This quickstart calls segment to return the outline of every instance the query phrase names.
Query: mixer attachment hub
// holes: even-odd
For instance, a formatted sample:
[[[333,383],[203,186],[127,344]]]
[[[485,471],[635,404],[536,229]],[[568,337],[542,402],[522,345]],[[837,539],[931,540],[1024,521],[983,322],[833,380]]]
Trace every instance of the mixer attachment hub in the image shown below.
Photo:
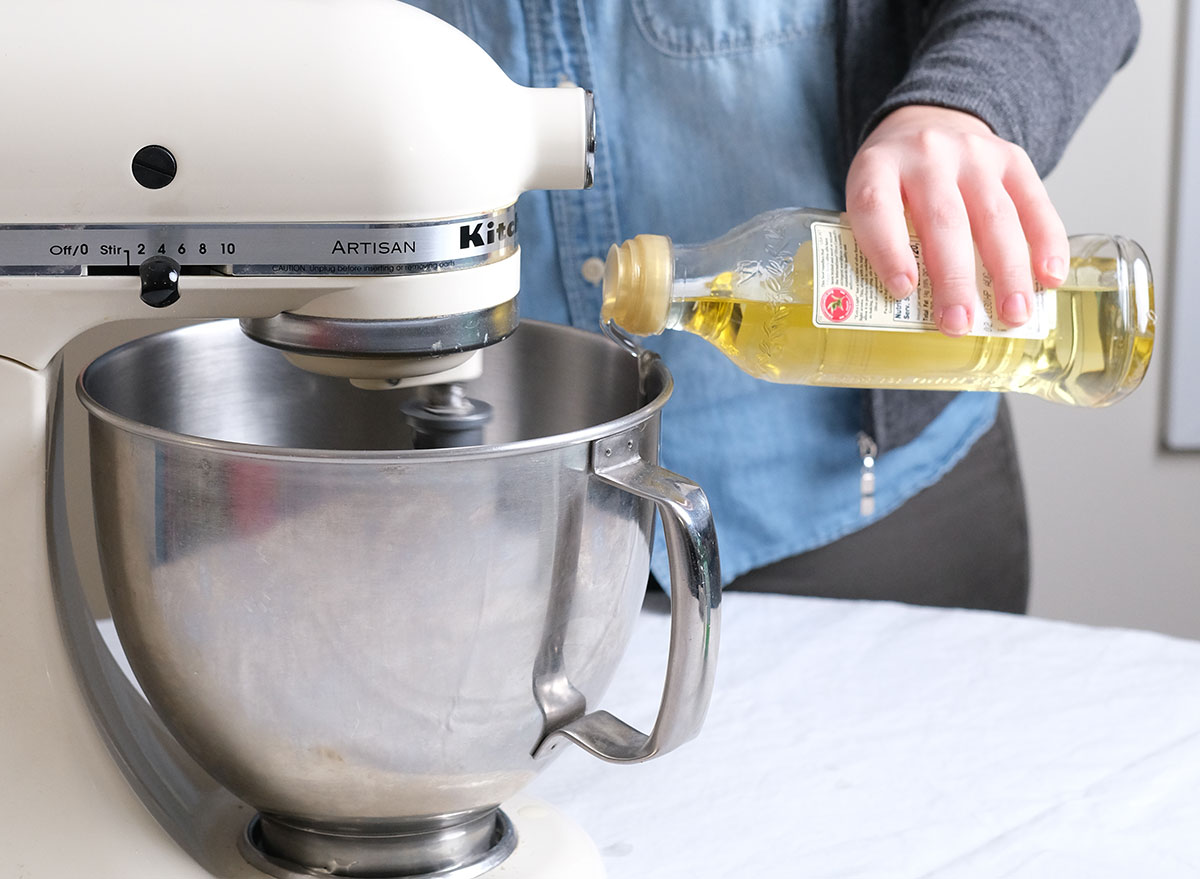
[[[493,410],[490,404],[467,396],[461,384],[450,383],[422,386],[418,395],[404,403],[401,408],[407,422],[414,432],[413,447],[417,449],[448,448],[482,445],[484,429],[492,418]]]
[[[266,318],[244,318],[241,322],[242,330],[250,337],[264,344],[286,351],[304,354],[351,357],[375,357],[436,354],[476,350],[503,340],[517,328],[519,317],[515,302],[510,302],[464,314],[402,319],[356,319],[328,317],[285,312]]]
[[[519,317],[515,300],[469,313],[423,318],[389,319],[345,319],[284,312],[267,318],[242,318],[240,327],[249,338],[279,350],[295,365],[312,372],[363,381],[368,388],[427,383],[469,361],[471,355],[510,336],[518,327]],[[439,381],[454,381],[464,376],[447,375]]]

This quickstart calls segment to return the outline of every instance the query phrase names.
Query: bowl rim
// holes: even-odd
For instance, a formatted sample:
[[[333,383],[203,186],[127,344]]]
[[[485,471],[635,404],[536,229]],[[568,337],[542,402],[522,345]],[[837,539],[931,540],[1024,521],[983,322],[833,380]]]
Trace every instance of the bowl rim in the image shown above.
[[[93,419],[119,431],[171,447],[218,452],[224,455],[260,459],[285,459],[296,462],[313,461],[352,463],[382,463],[426,462],[505,457],[553,450],[593,442],[628,431],[656,416],[673,393],[673,377],[659,355],[647,349],[639,349],[636,354],[625,352],[624,356],[636,357],[639,385],[644,388],[651,377],[657,377],[662,384],[659,393],[636,409],[618,418],[565,433],[488,445],[440,449],[321,449],[262,445],[224,440],[177,432],[146,424],[103,405],[87,390],[86,381],[92,368],[116,353],[144,344],[146,340],[166,336],[218,331],[213,326],[234,326],[241,335],[240,322],[236,318],[204,321],[144,335],[102,353],[81,370],[75,382],[77,397]],[[602,345],[621,355],[621,347],[601,334],[543,321],[523,319],[520,324],[536,326],[549,331],[576,336],[580,344]]]

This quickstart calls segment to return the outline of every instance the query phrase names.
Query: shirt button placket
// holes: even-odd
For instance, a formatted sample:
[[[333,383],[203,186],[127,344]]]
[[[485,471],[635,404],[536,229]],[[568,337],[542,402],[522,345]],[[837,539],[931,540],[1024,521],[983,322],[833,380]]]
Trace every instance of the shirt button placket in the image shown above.
[[[599,286],[603,281],[605,273],[605,260],[599,257],[594,256],[587,259],[582,263],[581,270],[581,274],[584,280],[588,283],[595,286]]]

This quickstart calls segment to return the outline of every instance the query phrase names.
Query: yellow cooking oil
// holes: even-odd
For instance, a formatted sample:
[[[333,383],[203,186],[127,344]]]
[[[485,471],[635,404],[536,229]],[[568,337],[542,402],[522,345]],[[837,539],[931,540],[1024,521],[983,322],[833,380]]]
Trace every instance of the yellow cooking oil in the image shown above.
[[[1133,279],[1130,267],[1116,256],[1073,256],[1065,284],[1045,294],[1044,336],[1034,339],[1003,335],[946,336],[935,329],[889,330],[813,325],[812,241],[802,243],[788,266],[773,272],[718,272],[706,278],[670,279],[672,298],[663,316],[634,315],[631,322],[686,331],[708,340],[744,371],[766,381],[839,387],[1011,391],[1035,394],[1052,401],[1083,406],[1103,406],[1119,400],[1139,384],[1150,359],[1154,338],[1153,290],[1148,271]],[[622,289],[649,291],[665,286],[650,270],[633,285],[623,282],[630,272],[622,270]],[[622,315],[633,312],[606,288],[605,312],[620,324]]]

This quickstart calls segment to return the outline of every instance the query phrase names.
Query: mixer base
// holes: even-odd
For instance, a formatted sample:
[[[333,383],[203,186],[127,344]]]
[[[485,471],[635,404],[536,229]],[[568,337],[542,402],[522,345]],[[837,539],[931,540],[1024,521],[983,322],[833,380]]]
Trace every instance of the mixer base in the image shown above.
[[[256,817],[247,828],[239,846],[243,855],[252,866],[275,879],[310,879],[316,877],[368,875],[377,879],[559,879],[565,875],[576,879],[604,879],[604,870],[598,851],[583,831],[563,815],[541,801],[519,796],[507,803],[499,813],[493,846],[483,858],[458,868],[416,873],[354,873],[352,866],[347,873],[310,870],[272,857],[263,851],[261,843],[260,818]]]

